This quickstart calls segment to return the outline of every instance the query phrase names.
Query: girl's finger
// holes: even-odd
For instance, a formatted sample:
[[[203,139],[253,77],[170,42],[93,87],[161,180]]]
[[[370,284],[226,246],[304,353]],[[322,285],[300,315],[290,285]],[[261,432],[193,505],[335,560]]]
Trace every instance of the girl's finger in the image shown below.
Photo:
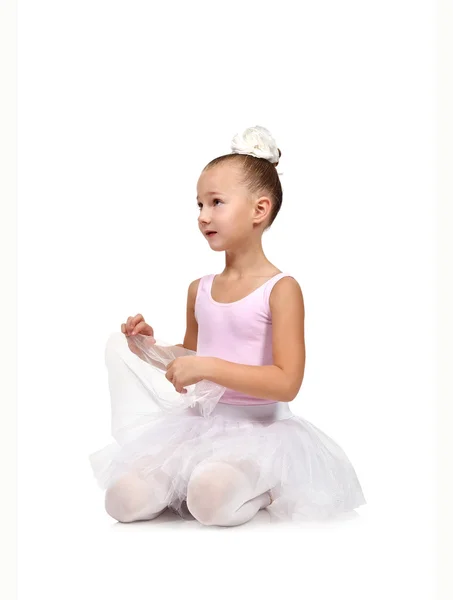
[[[131,332],[131,335],[135,335],[139,333],[143,328],[146,324],[143,320],[142,322],[141,322],[134,326]]]
[[[129,335],[130,334],[131,328],[131,323],[132,317],[128,317],[126,324],[126,331]]]
[[[126,332],[126,327],[124,323],[122,324],[121,325],[121,331],[124,335]]]
[[[145,321],[141,321],[136,325],[135,326],[132,331],[132,335],[134,335],[144,331],[145,330],[149,327]],[[146,334],[144,335],[148,335],[150,334]]]
[[[144,317],[140,314],[138,314],[132,319],[131,324],[131,326],[134,327],[141,321],[145,322],[144,321]]]
[[[175,388],[176,389],[178,385],[176,382],[176,380],[175,376],[171,373],[168,375],[167,373],[166,376],[167,378],[170,382]]]

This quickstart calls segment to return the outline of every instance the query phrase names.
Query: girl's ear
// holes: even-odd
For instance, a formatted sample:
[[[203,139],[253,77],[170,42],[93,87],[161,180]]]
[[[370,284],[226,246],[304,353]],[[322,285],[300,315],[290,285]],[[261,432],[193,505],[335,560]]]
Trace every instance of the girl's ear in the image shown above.
[[[262,196],[255,202],[254,213],[254,217],[253,221],[257,224],[260,224],[267,219],[270,214],[272,207],[272,203],[270,199],[266,196]]]

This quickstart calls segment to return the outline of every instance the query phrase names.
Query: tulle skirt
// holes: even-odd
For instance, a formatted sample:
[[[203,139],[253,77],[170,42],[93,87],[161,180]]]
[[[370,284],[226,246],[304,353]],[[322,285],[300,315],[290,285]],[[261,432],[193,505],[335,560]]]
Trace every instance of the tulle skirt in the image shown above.
[[[184,518],[191,518],[186,503],[188,482],[196,466],[207,461],[239,463],[251,479],[257,495],[269,490],[273,501],[266,509],[275,520],[325,519],[356,508],[366,503],[356,472],[346,454],[336,442],[307,420],[294,414],[291,409],[291,403],[278,402],[271,404],[243,406],[218,402],[208,416],[204,414],[201,406],[196,403],[173,413],[162,411],[149,391],[157,388],[144,385],[147,379],[165,378],[163,372],[151,367],[131,353],[120,337],[116,335],[109,340],[106,355],[112,403],[112,424],[121,407],[128,406],[129,413],[122,411],[121,426],[111,427],[116,440],[90,456],[91,467],[101,489],[108,489],[118,478],[132,470],[151,485],[158,479],[157,474],[164,474],[171,483],[159,492],[165,496],[159,500]]]

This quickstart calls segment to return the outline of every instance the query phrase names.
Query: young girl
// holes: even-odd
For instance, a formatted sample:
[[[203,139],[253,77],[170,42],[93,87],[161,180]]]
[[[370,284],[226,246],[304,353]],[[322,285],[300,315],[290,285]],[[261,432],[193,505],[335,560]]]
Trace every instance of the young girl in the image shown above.
[[[281,154],[268,130],[256,126],[233,138],[231,153],[212,160],[203,170],[197,184],[198,226],[211,250],[225,252],[225,268],[221,274],[208,274],[192,282],[188,288],[186,333],[183,344],[169,348],[176,358],[162,367],[147,357],[136,340],[145,339],[151,349],[156,342],[153,329],[140,314],[129,318],[107,342],[106,355],[112,404],[112,429],[117,441],[89,458],[100,486],[106,490],[105,505],[108,515],[121,522],[153,519],[169,507],[185,518],[194,518],[204,525],[232,526],[246,523],[262,508],[278,519],[323,519],[367,503],[353,467],[339,445],[312,424],[292,412],[290,406],[301,388],[305,366],[304,305],[301,287],[291,275],[282,272],[267,259],[262,249],[262,234],[274,222],[282,203],[282,188],[276,168]],[[156,409],[159,377],[179,395],[187,394],[187,387],[202,382],[216,384],[223,394],[207,416],[196,402],[174,413]]]

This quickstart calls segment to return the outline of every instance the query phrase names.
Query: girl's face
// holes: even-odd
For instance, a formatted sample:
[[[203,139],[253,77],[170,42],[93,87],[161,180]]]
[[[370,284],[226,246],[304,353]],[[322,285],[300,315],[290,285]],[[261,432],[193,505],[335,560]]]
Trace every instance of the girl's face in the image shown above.
[[[197,189],[197,202],[199,209],[198,223],[200,230],[209,243],[212,249],[217,251],[231,249],[244,242],[255,230],[253,218],[256,214],[253,203],[249,197],[247,189],[239,183],[240,167],[231,163],[224,163],[203,172],[198,180]],[[208,236],[209,231],[217,232]]]

